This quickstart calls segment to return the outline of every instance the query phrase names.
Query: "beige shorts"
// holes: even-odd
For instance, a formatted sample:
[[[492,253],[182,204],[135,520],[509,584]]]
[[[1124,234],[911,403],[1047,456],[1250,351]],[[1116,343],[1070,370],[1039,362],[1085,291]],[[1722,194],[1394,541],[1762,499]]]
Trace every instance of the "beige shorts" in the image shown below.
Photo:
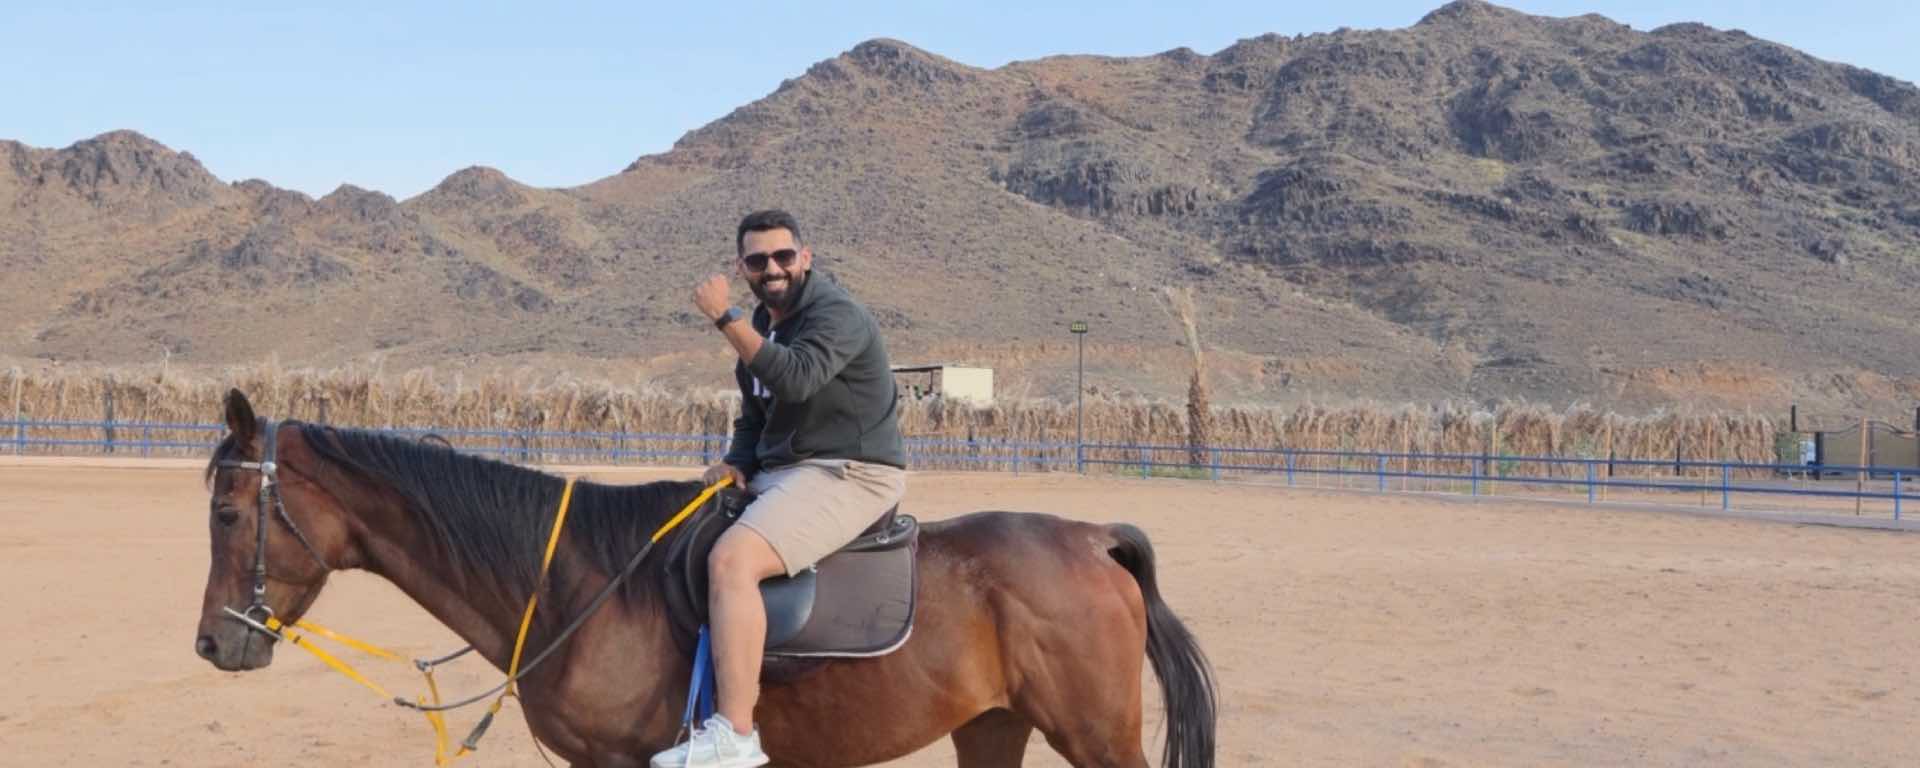
[[[846,460],[815,460],[759,472],[748,482],[748,490],[757,496],[737,521],[759,533],[781,559],[789,576],[799,573],[852,541],[904,498],[906,471],[886,465]]]

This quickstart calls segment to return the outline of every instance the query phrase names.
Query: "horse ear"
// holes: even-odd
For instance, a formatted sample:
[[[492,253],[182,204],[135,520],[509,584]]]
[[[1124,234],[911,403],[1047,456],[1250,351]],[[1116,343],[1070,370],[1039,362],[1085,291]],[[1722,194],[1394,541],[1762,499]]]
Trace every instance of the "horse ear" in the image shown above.
[[[237,388],[232,388],[227,394],[225,400],[225,416],[228,429],[237,442],[244,444],[252,440],[258,427],[257,419],[250,403],[244,394]]]

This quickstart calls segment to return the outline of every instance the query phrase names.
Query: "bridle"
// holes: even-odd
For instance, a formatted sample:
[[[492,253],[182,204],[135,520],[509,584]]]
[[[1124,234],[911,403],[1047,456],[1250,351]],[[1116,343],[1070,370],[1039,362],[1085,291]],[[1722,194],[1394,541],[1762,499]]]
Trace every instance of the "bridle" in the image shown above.
[[[333,570],[285,510],[279,489],[277,457],[277,432],[281,422],[266,423],[262,459],[257,462],[238,460],[221,460],[215,465],[221,468],[257,471],[262,475],[257,504],[257,539],[253,561],[251,602],[244,611],[236,611],[228,606],[221,607],[225,613],[272,640],[280,640],[280,634],[266,625],[275,613],[266,600],[268,531],[275,513],[325,572]]]

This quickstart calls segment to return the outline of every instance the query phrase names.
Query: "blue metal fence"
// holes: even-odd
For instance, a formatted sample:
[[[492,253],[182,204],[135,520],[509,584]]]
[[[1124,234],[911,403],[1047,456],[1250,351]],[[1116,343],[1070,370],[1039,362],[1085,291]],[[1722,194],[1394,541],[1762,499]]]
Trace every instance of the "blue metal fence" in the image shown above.
[[[1273,478],[1291,486],[1333,478],[1342,488],[1387,491],[1457,492],[1467,495],[1537,495],[1541,492],[1584,495],[1589,504],[1604,501],[1611,490],[1647,491],[1665,494],[1694,493],[1717,501],[1721,510],[1733,510],[1736,496],[1785,497],[1855,501],[1855,512],[1863,512],[1862,501],[1889,502],[1892,519],[1903,519],[1905,501],[1916,497],[1907,484],[1919,471],[1909,467],[1771,464],[1730,461],[1505,456],[1501,455],[1211,447],[1196,453],[1186,445],[1087,444],[1079,449],[1084,464],[1146,477],[1171,475],[1219,480],[1224,476]],[[1854,478],[1850,481],[1827,479],[1835,475]]]
[[[1855,513],[1865,512],[1865,502],[1889,502],[1892,519],[1902,520],[1914,467],[1819,466],[1712,461],[1502,456],[1460,454],[1209,447],[1196,452],[1186,446],[1048,442],[911,437],[905,440],[910,466],[916,469],[971,469],[1019,472],[1069,471],[1283,482],[1287,485],[1338,483],[1339,487],[1377,491],[1406,490],[1504,496],[1550,494],[1562,500],[1583,495],[1588,503],[1627,500],[1607,497],[1621,491],[1661,494],[1697,494],[1703,507],[1713,498],[1722,510],[1734,510],[1736,497],[1797,498],[1796,509],[1828,501],[1853,501]],[[381,431],[415,439],[438,438],[461,450],[513,461],[708,465],[719,461],[728,448],[729,435],[391,427]],[[224,425],[205,424],[23,419],[0,422],[0,452],[16,454],[102,454],[136,456],[206,456],[224,432]],[[1836,473],[1854,477],[1852,487],[1826,478]]]

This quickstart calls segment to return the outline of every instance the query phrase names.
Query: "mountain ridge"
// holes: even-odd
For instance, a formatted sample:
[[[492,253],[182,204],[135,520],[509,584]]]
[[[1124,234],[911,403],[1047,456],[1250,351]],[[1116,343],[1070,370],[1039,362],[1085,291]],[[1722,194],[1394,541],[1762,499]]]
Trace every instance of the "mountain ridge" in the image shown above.
[[[131,132],[111,132],[57,151],[0,143],[0,266],[22,278],[0,300],[21,310],[0,326],[0,354],[113,362],[159,357],[218,365],[268,355],[326,365],[378,352],[415,364],[549,357],[610,362],[675,357],[712,345],[685,296],[699,275],[726,265],[736,217],[759,206],[793,209],[825,263],[871,305],[903,357],[960,349],[1044,394],[1071,388],[1071,359],[1020,352],[1084,318],[1131,360],[1151,360],[1179,343],[1155,290],[1188,284],[1203,298],[1202,337],[1219,358],[1227,400],[1290,400],[1332,392],[1387,399],[1472,399],[1761,405],[1792,399],[1862,406],[1920,399],[1920,135],[1920,91],[1908,83],[1735,32],[1682,22],[1643,33],[1596,15],[1554,19],[1464,0],[1437,8],[1410,28],[1248,37],[1207,56],[1182,48],[1142,57],[1062,55],[981,70],[885,37],[862,43],[609,176],[571,189],[532,188],[486,166],[467,167],[406,201],[346,184],[317,200],[255,180],[223,185],[190,156]],[[1176,399],[1184,389],[1185,367],[1107,365],[1120,390]],[[706,384],[718,377],[686,370],[663,380]]]

